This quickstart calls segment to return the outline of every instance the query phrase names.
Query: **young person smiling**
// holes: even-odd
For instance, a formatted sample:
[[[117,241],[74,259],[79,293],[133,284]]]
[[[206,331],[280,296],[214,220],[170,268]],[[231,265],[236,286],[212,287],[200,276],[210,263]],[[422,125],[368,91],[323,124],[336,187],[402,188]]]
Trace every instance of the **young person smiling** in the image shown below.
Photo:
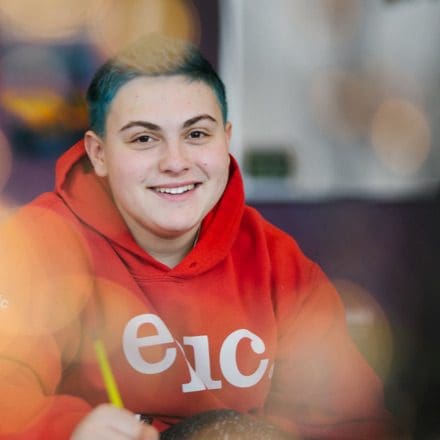
[[[88,131],[85,136],[85,147],[98,176],[107,178],[116,205],[137,243],[147,252],[161,262],[170,267],[176,266],[192,247],[203,219],[219,200],[226,186],[230,161],[228,153],[231,133],[231,123],[224,121],[218,101],[210,86],[200,81],[191,80],[182,75],[153,77],[140,76],[123,85],[116,95],[109,109],[104,133],[101,137],[93,131]]]
[[[392,431],[384,405],[381,382],[357,351],[346,331],[343,307],[334,289],[318,266],[303,255],[293,239],[263,219],[255,210],[245,205],[241,176],[237,164],[229,153],[231,130],[223,84],[211,66],[191,44],[153,35],[145,38],[106,63],[95,75],[88,91],[91,129],[57,163],[55,190],[36,199],[3,224],[0,233],[0,291],[9,304],[0,313],[0,396],[0,439],[147,439],[189,422],[192,416],[217,409],[223,418],[225,409],[234,410],[230,438],[389,438]],[[107,396],[93,348],[96,337],[105,343],[125,409],[106,404]],[[142,414],[151,420],[153,427],[139,423],[133,414]]]

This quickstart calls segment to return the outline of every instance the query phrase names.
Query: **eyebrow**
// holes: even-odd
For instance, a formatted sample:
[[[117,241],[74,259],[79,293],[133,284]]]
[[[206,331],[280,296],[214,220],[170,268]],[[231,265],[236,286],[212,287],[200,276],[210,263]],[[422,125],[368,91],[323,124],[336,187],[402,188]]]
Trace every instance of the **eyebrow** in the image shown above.
[[[217,124],[217,120],[213,117],[208,114],[201,114],[203,115],[196,116],[184,122],[183,127],[183,128],[187,128],[202,120],[209,120]]]
[[[148,129],[154,131],[160,131],[161,127],[158,125],[147,121],[139,120],[134,120],[136,121],[131,121],[123,126],[119,131],[123,131],[128,129],[132,127],[140,126]],[[202,114],[189,119],[183,123],[182,128],[187,128],[202,120],[209,120],[217,124],[218,123],[216,119],[208,114]]]
[[[119,131],[121,132],[128,129],[132,127],[141,126],[150,130],[155,131],[159,131],[161,130],[160,126],[157,125],[147,121],[137,120],[135,121],[131,121],[123,126]]]

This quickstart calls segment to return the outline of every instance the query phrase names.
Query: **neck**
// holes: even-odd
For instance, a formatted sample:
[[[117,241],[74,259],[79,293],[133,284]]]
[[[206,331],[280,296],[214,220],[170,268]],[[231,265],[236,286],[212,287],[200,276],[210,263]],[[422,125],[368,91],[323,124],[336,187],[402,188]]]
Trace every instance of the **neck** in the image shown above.
[[[135,240],[141,248],[154,258],[169,267],[173,268],[178,265],[193,248],[198,238],[199,229],[199,225],[188,231],[178,236],[165,236],[163,237],[152,234],[151,232],[128,225],[129,228]]]
[[[198,229],[195,231],[191,231],[191,235],[188,237],[179,237],[179,239],[165,239],[163,243],[158,243],[154,246],[146,247],[141,246],[152,256],[157,260],[171,268],[177,266],[192,249],[197,241]]]

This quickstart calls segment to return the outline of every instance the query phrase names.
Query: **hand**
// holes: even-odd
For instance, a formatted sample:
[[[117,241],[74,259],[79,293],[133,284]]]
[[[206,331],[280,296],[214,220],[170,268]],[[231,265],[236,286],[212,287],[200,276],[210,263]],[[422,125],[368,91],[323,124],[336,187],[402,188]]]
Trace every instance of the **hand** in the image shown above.
[[[139,421],[135,418],[134,414],[127,410],[117,408],[109,404],[104,404],[97,407],[80,422],[72,435],[71,440],[159,440],[159,435],[156,429]]]

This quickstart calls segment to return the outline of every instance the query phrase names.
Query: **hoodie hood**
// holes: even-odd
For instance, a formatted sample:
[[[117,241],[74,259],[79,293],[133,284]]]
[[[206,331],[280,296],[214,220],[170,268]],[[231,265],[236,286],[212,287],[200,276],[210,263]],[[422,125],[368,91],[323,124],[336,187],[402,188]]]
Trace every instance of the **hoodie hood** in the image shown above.
[[[111,192],[106,180],[96,175],[86,153],[82,139],[61,156],[56,165],[56,178],[55,191],[78,218],[83,223],[108,239],[118,253],[127,252],[144,266],[147,261],[155,270],[172,272],[173,275],[181,277],[193,276],[206,271],[225,258],[229,252],[237,236],[244,209],[244,195],[242,179],[237,163],[232,156],[230,166],[228,183],[222,197],[216,205],[207,215],[203,221],[197,244],[187,256],[175,267],[171,269],[154,259],[136,243],[115,205],[112,199]]]

